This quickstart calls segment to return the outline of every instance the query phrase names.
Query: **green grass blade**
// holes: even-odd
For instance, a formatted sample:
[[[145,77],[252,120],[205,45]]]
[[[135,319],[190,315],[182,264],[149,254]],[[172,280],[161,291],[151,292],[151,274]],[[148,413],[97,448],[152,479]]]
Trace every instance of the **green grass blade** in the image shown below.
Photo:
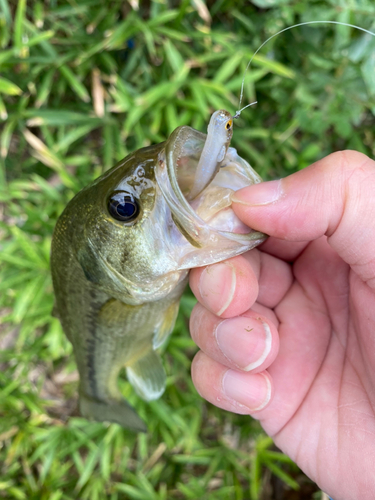
[[[19,0],[17,3],[17,7],[15,19],[14,24],[14,31],[13,40],[15,48],[17,49],[22,57],[21,52],[23,45],[23,22],[25,17],[26,9],[26,0]]]
[[[58,68],[60,72],[67,81],[72,89],[78,96],[81,99],[85,102],[90,102],[90,96],[87,90],[80,80],[76,77],[72,70],[66,65],[63,65]]]
[[[3,93],[9,95],[19,95],[23,92],[22,91],[19,87],[12,82],[4,78],[0,77],[0,93]]]

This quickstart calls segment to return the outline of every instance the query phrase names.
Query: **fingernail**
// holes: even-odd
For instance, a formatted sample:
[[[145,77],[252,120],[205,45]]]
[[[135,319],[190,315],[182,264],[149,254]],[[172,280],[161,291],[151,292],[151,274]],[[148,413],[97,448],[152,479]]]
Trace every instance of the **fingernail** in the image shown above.
[[[235,192],[232,197],[233,202],[251,206],[265,205],[273,203],[279,200],[284,193],[281,180],[281,179],[261,183],[246,187]]]
[[[252,412],[258,411],[264,408],[270,400],[271,396],[271,382],[267,375],[263,373],[254,374],[250,374],[234,371],[236,370],[228,370],[223,377],[222,385],[224,395],[229,399]]]
[[[236,275],[234,267],[228,263],[220,263],[208,267],[204,270],[200,278],[199,285],[200,294],[206,305],[211,311],[220,316],[227,308],[233,299],[236,283]]]
[[[260,319],[241,317],[236,317],[238,318],[223,320],[217,327],[215,331],[215,335],[218,345],[224,356],[235,364],[239,368],[245,371],[253,370],[262,364],[270,352],[272,345],[272,337],[269,325]]]

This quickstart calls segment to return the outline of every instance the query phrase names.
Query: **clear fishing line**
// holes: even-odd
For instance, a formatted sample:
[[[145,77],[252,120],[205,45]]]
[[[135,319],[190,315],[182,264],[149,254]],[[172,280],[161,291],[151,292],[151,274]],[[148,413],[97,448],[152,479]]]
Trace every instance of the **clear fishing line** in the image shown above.
[[[280,34],[293,28],[302,26],[306,25],[317,24],[332,24],[345,26],[354,28],[364,32],[374,37],[375,37],[375,33],[361,27],[347,23],[335,21],[322,20],[310,21],[296,24],[283,29],[279,31],[271,36],[260,45],[251,58],[246,67],[242,81],[241,88],[239,103],[239,108],[242,102],[244,89],[245,78],[248,70],[254,58],[263,47],[272,39]],[[238,118],[243,110],[256,103],[251,103],[240,109],[234,114],[234,118]]]

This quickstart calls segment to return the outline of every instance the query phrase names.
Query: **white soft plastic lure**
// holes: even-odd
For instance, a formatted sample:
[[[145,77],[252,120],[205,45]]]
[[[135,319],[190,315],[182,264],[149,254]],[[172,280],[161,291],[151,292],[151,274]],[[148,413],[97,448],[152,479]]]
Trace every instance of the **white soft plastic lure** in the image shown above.
[[[233,134],[233,116],[228,112],[224,110],[218,110],[212,115],[208,125],[207,136],[198,164],[195,178],[193,186],[189,194],[189,198],[193,199],[203,191],[217,173],[221,164],[225,157]]]
[[[242,110],[238,111],[233,117],[227,110],[218,110],[212,114],[207,131],[207,136],[202,153],[199,160],[193,186],[188,196],[190,200],[196,198],[210,183],[218,172],[223,161],[227,153],[233,134],[233,127],[234,119],[237,118]],[[243,109],[257,103],[254,102],[244,107]]]

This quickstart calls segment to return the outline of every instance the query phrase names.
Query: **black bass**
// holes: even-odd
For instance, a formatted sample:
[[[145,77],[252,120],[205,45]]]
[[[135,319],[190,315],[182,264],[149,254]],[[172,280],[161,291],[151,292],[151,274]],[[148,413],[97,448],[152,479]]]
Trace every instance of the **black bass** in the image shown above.
[[[233,118],[227,111],[217,111],[211,118],[207,136],[187,126],[177,128],[166,142],[141,149],[131,154],[76,195],[67,206],[57,222],[52,241],[51,266],[56,301],[55,310],[73,347],[80,376],[79,399],[81,415],[95,420],[115,422],[129,429],[145,431],[145,424],[122,397],[117,386],[119,371],[125,367],[128,379],[141,397],[148,401],[160,397],[165,387],[165,373],[157,349],[167,338],[173,329],[189,269],[214,263],[242,253],[261,243],[267,236],[243,226],[231,209],[231,196],[235,190],[262,181],[246,161],[239,157],[235,149],[228,146],[233,132]]]

